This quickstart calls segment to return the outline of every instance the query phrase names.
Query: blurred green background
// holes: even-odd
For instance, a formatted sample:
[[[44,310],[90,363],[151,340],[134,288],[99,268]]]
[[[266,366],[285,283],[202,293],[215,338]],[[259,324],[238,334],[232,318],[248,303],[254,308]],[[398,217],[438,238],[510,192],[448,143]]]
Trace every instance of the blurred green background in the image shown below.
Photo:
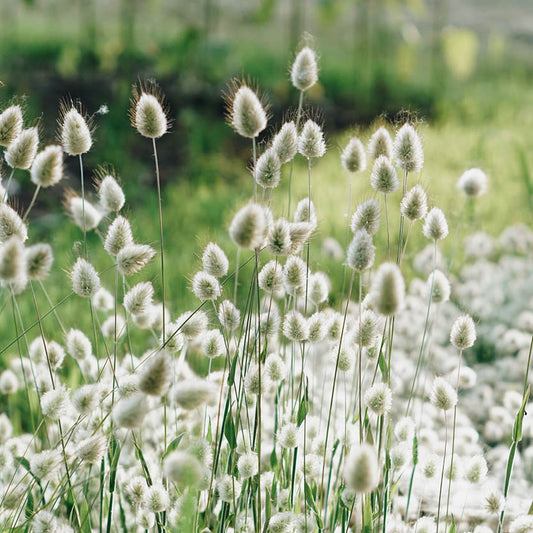
[[[366,142],[377,122],[389,121],[391,129],[407,117],[416,117],[424,143],[426,163],[422,174],[414,179],[426,185],[432,202],[446,210],[453,233],[461,207],[454,184],[464,170],[480,165],[490,177],[491,192],[477,204],[474,225],[496,235],[507,225],[518,222],[532,223],[533,169],[533,4],[522,0],[163,0],[1,0],[0,13],[0,99],[3,108],[13,99],[25,103],[27,123],[39,123],[44,144],[55,141],[59,99],[69,96],[81,100],[90,115],[106,104],[110,112],[95,115],[95,146],[85,158],[88,181],[98,164],[112,164],[120,175],[128,200],[126,215],[131,219],[137,240],[158,246],[157,203],[151,144],[132,129],[127,116],[132,87],[138,79],[156,79],[167,97],[174,127],[158,142],[164,187],[164,209],[170,307],[173,314],[195,304],[187,287],[199,264],[198,256],[208,240],[217,240],[234,256],[226,231],[233,212],[250,196],[253,184],[248,170],[251,154],[249,143],[235,134],[225,122],[222,94],[232,76],[254,80],[269,101],[272,118],[259,143],[262,147],[297,103],[298,94],[289,81],[289,67],[304,33],[309,32],[320,55],[320,81],[306,97],[306,107],[323,121],[329,144],[328,154],[313,167],[313,196],[317,204],[321,230],[311,245],[315,266],[329,271],[334,281],[334,298],[339,298],[343,266],[318,254],[322,240],[331,235],[343,243],[348,180],[339,163],[340,149],[354,132]],[[30,241],[51,240],[56,252],[55,282],[49,283],[54,302],[68,293],[63,272],[72,266],[82,234],[68,220],[60,205],[64,185],[79,189],[77,161],[70,157],[66,164],[68,179],[59,186],[40,195],[34,211]],[[27,173],[17,172],[16,203],[26,206],[33,191]],[[353,207],[371,195],[367,172],[354,181]],[[100,271],[112,264],[97,245],[99,237],[91,235],[91,258]],[[296,200],[306,195],[305,164],[296,164],[295,188]],[[286,211],[286,178],[273,198],[278,216]],[[68,315],[78,304],[68,301],[62,307]],[[113,272],[103,276],[108,289],[113,286]],[[148,273],[155,281],[158,276],[158,260]],[[31,306],[31,295],[21,296],[21,306]],[[417,230],[413,238],[423,244]]]

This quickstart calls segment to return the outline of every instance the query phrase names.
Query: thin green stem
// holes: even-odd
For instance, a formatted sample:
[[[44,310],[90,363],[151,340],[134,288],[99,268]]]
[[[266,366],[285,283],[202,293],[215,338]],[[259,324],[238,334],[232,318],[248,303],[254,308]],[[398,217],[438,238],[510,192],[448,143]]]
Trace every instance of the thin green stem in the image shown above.
[[[37,185],[28,208],[26,212],[23,217],[23,221],[26,221],[35,203],[36,199],[41,187],[40,185]]]

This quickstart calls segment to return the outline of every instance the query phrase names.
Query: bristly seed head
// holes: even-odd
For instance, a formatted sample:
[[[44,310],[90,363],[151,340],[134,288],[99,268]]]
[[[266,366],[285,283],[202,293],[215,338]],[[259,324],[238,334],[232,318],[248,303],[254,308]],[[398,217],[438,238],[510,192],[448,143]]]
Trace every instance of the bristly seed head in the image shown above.
[[[374,160],[378,159],[380,156],[384,156],[391,160],[393,156],[393,143],[390,135],[386,128],[380,127],[372,135],[368,144],[369,157]]]
[[[399,183],[396,171],[389,158],[383,155],[381,155],[375,160],[370,179],[372,187],[377,191],[386,194],[394,193],[398,189]]]
[[[427,213],[427,196],[423,188],[419,185],[416,185],[409,190],[402,200],[400,206],[401,214],[406,218],[411,221],[419,220],[425,217]]]
[[[476,339],[476,334],[475,325],[472,319],[469,315],[465,314],[457,318],[452,326],[450,334],[450,340],[453,346],[460,350],[462,350],[472,347]]]
[[[227,111],[229,122],[238,134],[246,138],[255,138],[266,128],[268,118],[264,107],[259,98],[253,90],[245,84],[234,81],[230,84],[229,94],[226,98]]]
[[[277,187],[280,181],[281,175],[281,164],[276,152],[273,148],[268,148],[257,160],[253,173],[256,183],[265,189],[272,189]]]
[[[305,91],[311,88],[318,80],[318,69],[316,53],[310,47],[306,46],[299,51],[291,68],[291,81],[294,87],[301,91]]]
[[[401,127],[396,136],[394,142],[394,156],[399,166],[407,172],[419,172],[422,168],[424,161],[424,156],[420,138],[414,127],[411,124],[407,123]]]
[[[341,162],[344,169],[351,173],[361,172],[365,170],[367,163],[366,156],[363,144],[357,137],[353,137],[348,143],[341,155]]]
[[[0,243],[4,242],[8,239],[13,236],[17,237],[20,241],[25,242],[28,236],[27,231],[27,227],[15,210],[5,203],[0,202]]]
[[[274,138],[272,142],[272,147],[277,155],[281,164],[285,163],[293,159],[297,152],[298,146],[298,133],[294,122],[291,121],[284,124]]]
[[[317,123],[312,120],[308,120],[304,125],[298,141],[298,152],[308,159],[322,157],[326,151],[326,145],[323,134],[322,128]]]
[[[125,195],[115,176],[102,169],[98,169],[96,176],[96,181],[98,192],[99,202],[104,211],[109,212],[119,212],[125,204]]]
[[[166,102],[164,97],[158,86],[154,83],[148,83],[144,84],[140,83],[139,87],[135,87],[131,101],[130,116],[132,126],[143,136],[152,139],[156,139],[161,137],[169,130],[169,123],[166,110]]]
[[[82,297],[92,297],[100,287],[100,280],[98,274],[93,266],[83,258],[78,258],[71,272],[72,285],[74,293]]]
[[[36,127],[32,127],[24,130],[14,139],[5,152],[4,157],[9,166],[13,168],[22,169],[26,170],[30,168],[37,153],[39,141],[38,131]]]
[[[386,316],[391,316],[397,313],[403,305],[405,296],[405,283],[400,270],[396,264],[390,263],[383,263],[378,269],[371,286],[370,297],[372,304],[379,313]]]
[[[347,256],[347,262],[349,266],[357,272],[361,272],[371,267],[374,261],[375,255],[375,247],[370,236],[366,230],[362,229],[356,231],[353,239],[348,249]]]
[[[71,102],[62,102],[60,105],[60,118],[58,119],[60,130],[59,135],[63,149],[68,155],[74,156],[78,156],[88,152],[92,145],[92,121],[85,118],[80,106],[76,106]]]
[[[21,107],[18,105],[12,105],[4,110],[0,115],[0,146],[8,147],[18,136],[21,132],[23,128],[23,115]]]
[[[38,186],[45,188],[55,185],[60,182],[63,177],[63,151],[61,147],[56,145],[50,145],[43,149],[34,159],[31,169],[31,181]]]
[[[369,199],[359,205],[352,217],[351,226],[352,232],[355,233],[359,230],[365,230],[369,235],[373,235],[378,231],[380,220],[380,207],[378,202],[374,199]]]
[[[448,225],[443,212],[439,208],[433,207],[426,216],[423,228],[423,233],[426,238],[436,241],[444,239],[448,234]]]

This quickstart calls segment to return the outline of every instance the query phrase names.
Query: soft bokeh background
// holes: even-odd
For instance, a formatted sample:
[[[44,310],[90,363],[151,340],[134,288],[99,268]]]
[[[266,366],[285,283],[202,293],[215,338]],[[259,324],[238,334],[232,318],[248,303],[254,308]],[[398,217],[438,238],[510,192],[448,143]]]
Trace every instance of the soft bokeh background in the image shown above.
[[[319,212],[321,232],[312,244],[317,251],[325,237],[331,234],[343,243],[348,180],[339,163],[340,148],[354,131],[365,141],[377,122],[389,121],[392,128],[408,116],[418,121],[427,160],[420,180],[428,189],[432,202],[444,208],[454,229],[461,206],[455,187],[456,180],[465,169],[480,165],[491,178],[491,191],[477,206],[471,226],[496,235],[508,224],[532,222],[533,170],[533,4],[522,0],[186,0],[3,0],[0,6],[0,100],[4,106],[13,98],[24,102],[28,122],[39,122],[44,143],[54,141],[59,99],[69,96],[81,100],[90,115],[106,104],[110,112],[96,115],[95,146],[85,159],[88,175],[101,163],[113,164],[121,178],[129,201],[128,213],[139,241],[157,243],[155,181],[151,145],[131,128],[127,115],[132,85],[139,79],[157,79],[168,99],[174,128],[159,144],[164,192],[165,224],[170,269],[169,290],[172,301],[183,309],[192,302],[187,282],[196,270],[202,246],[212,239],[228,245],[226,230],[233,211],[249,197],[253,185],[248,169],[251,155],[249,143],[239,137],[225,124],[222,94],[232,76],[254,80],[270,102],[272,119],[260,142],[264,143],[298,101],[297,91],[290,85],[288,69],[300,42],[312,42],[320,54],[320,83],[311,90],[306,102],[310,114],[321,119],[328,136],[329,152],[313,169],[313,193]],[[63,185],[40,195],[33,217],[31,242],[51,238],[57,254],[58,276],[73,263],[81,231],[69,224],[60,206]],[[21,172],[15,184],[18,204],[26,205],[33,191],[27,175]],[[369,197],[368,171],[354,185],[353,205]],[[341,278],[342,266],[314,254],[318,266]],[[78,163],[72,158],[67,163],[69,178],[64,184],[78,188]],[[297,198],[307,194],[303,167],[297,167],[295,186]],[[274,197],[279,214],[286,208],[285,182]],[[154,263],[151,276],[155,279],[159,268]],[[99,237],[90,236],[95,246]]]

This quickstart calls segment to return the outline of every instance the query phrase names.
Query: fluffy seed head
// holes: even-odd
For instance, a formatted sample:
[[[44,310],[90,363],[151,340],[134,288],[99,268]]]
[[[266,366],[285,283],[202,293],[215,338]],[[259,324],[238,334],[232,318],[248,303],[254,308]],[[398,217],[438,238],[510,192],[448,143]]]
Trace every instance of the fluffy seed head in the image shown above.
[[[61,111],[62,117],[60,120],[60,136],[63,149],[68,155],[77,156],[85,153],[89,151],[92,145],[91,128],[82,114],[74,107],[67,109],[64,105]]]
[[[171,363],[169,355],[166,351],[160,351],[150,358],[150,360],[145,364],[139,377],[139,381],[138,386],[140,391],[152,396],[162,396],[167,390],[170,382],[171,370]]]
[[[282,266],[276,261],[272,260],[265,264],[261,270],[258,277],[259,287],[267,293],[278,293],[283,290],[283,286],[284,274]]]
[[[70,329],[66,336],[65,342],[67,351],[73,358],[79,361],[83,360],[92,355],[92,346],[91,342],[83,332],[77,329]]]
[[[32,127],[21,131],[21,132],[9,146],[5,152],[4,157],[9,166],[13,168],[22,169],[26,170],[30,168],[37,153],[39,141],[38,131],[36,127]]]
[[[421,141],[414,127],[407,123],[400,128],[395,138],[393,149],[396,160],[399,166],[407,172],[419,172],[422,168],[424,161],[424,156]]]
[[[390,194],[398,190],[399,182],[396,171],[389,158],[382,155],[377,158],[374,163],[370,179],[372,187],[377,191],[386,194]]]
[[[210,382],[198,380],[190,380],[178,383],[172,390],[172,399],[180,408],[187,410],[193,410],[205,403],[211,404],[215,398],[217,393],[216,386]]]
[[[71,272],[72,285],[74,293],[83,297],[92,297],[100,287],[100,280],[98,274],[93,266],[83,258],[78,258]]]
[[[309,159],[322,157],[326,151],[326,146],[322,130],[318,124],[312,120],[308,120],[304,125],[298,141],[298,151],[305,157]]]
[[[261,102],[255,92],[249,87],[245,85],[241,85],[232,97],[228,99],[229,114],[229,118],[231,125],[238,134],[246,138],[255,138],[267,127],[267,114]]]
[[[476,337],[475,325],[472,319],[469,315],[465,314],[457,318],[452,326],[450,334],[450,340],[453,346],[460,350],[470,348],[474,344]]]
[[[375,160],[382,156],[386,157],[390,160],[393,156],[393,145],[391,137],[387,129],[383,127],[379,127],[372,135],[368,144],[368,151],[371,159]]]
[[[124,248],[134,244],[133,236],[130,224],[128,220],[121,216],[117,216],[110,225],[107,232],[104,243],[104,248],[108,254],[114,257]]]
[[[295,88],[301,91],[305,91],[312,87],[318,80],[318,71],[317,58],[315,52],[310,47],[306,46],[299,51],[291,68],[291,82]]]
[[[468,197],[477,197],[482,195],[487,191],[488,185],[488,179],[485,173],[480,168],[473,168],[464,172],[457,182],[457,187]]]
[[[451,290],[450,282],[446,276],[440,270],[436,269],[430,275],[427,281],[427,286],[428,292],[432,291],[431,297],[433,302],[437,303],[444,302],[448,301],[450,296]]]
[[[203,268],[205,272],[217,278],[221,278],[227,274],[229,267],[229,262],[223,250],[215,243],[211,242],[206,247],[203,254],[202,259]]]
[[[374,448],[368,444],[364,443],[353,448],[346,460],[344,470],[344,476],[347,486],[357,493],[368,493],[375,489],[379,482],[379,474],[378,459]]]
[[[116,179],[112,175],[106,174],[99,180],[98,187],[98,195],[100,204],[105,211],[110,212],[119,212],[125,204],[125,196],[121,186],[118,183]]]
[[[390,263],[383,263],[378,269],[372,283],[370,294],[371,294],[371,300],[377,311],[382,315],[389,316],[396,314],[403,305],[405,294],[405,283],[400,270],[396,264]]]
[[[308,198],[304,198],[298,202],[295,212],[294,217],[294,223],[306,223],[312,225],[314,229],[317,225],[317,220],[316,209],[313,202]]]
[[[11,237],[0,246],[0,279],[6,282],[12,282],[26,275],[26,258],[23,243],[15,236]]]
[[[276,152],[273,148],[269,148],[258,158],[253,172],[254,178],[257,184],[266,189],[267,188],[272,189],[278,186],[281,176],[281,164]]]
[[[306,279],[307,267],[305,262],[297,256],[292,255],[288,257],[285,265],[283,269],[283,281],[286,291],[290,294],[296,294],[300,288],[301,288],[305,285]]]
[[[102,213],[91,203],[86,198],[85,201],[80,197],[74,194],[68,192],[65,199],[65,204],[69,214],[72,218],[75,224],[81,229],[91,230],[97,227],[102,218]],[[85,225],[84,222],[84,217],[85,219]]]
[[[375,256],[375,247],[369,234],[363,229],[361,229],[356,231],[353,239],[348,249],[347,256],[347,262],[350,267],[358,272],[361,272],[371,267],[373,264]]]
[[[168,130],[169,126],[168,120],[160,98],[156,95],[145,92],[141,89],[141,94],[135,91],[132,101],[132,107],[130,114],[132,121],[132,126],[143,136],[148,138],[155,139],[162,137]]]
[[[107,441],[104,435],[98,434],[83,440],[76,445],[75,453],[76,457],[83,462],[92,465],[99,465],[107,447]]]
[[[32,182],[37,185],[44,188],[52,186],[60,182],[63,176],[63,151],[60,146],[50,145],[37,154],[32,164],[30,173]]]
[[[521,515],[514,519],[511,523],[509,527],[509,533],[533,533],[533,515],[530,514],[526,515]]]
[[[134,476],[129,482],[126,487],[126,492],[132,505],[136,508],[141,507],[147,488],[147,484],[145,478],[141,476]]]
[[[250,249],[255,249],[261,246],[264,240],[267,229],[267,220],[263,209],[259,204],[251,203],[241,209],[234,217],[229,229],[230,236],[235,244],[240,247]]]
[[[341,154],[341,162],[344,169],[351,173],[361,172],[365,170],[367,165],[366,156],[363,144],[357,137],[352,137]]]
[[[102,287],[99,288],[96,292],[92,298],[92,302],[94,306],[97,310],[105,312],[113,310],[114,302],[114,297],[109,291]]]
[[[484,506],[487,512],[491,514],[496,514],[496,515],[500,513],[503,507],[505,500],[503,494],[496,490],[490,492],[486,494],[485,499]]]
[[[120,272],[126,275],[131,275],[138,272],[148,264],[155,254],[155,250],[148,245],[131,244],[123,247],[117,254],[117,264]]]
[[[457,393],[449,383],[444,379],[438,376],[434,381],[430,399],[432,404],[437,408],[446,411],[454,407],[457,402]]]
[[[247,453],[239,457],[237,464],[240,479],[246,479],[252,477],[256,475],[258,471],[258,460],[256,454],[252,453]]]
[[[217,278],[205,272],[201,271],[196,273],[192,282],[192,289],[195,296],[202,301],[211,300],[215,300],[221,296],[221,288]]]
[[[5,203],[0,202],[0,243],[4,242],[13,236],[17,237],[22,242],[26,241],[28,235],[27,232],[27,227],[15,210]]]
[[[344,372],[349,372],[353,367],[355,361],[356,355],[355,350],[350,346],[345,343],[341,344],[337,343],[332,347],[330,354],[331,359],[337,366],[339,371]]]
[[[43,280],[47,278],[51,270],[54,258],[51,246],[45,243],[39,243],[26,248],[25,252],[26,258],[26,269],[27,275],[30,280]]]
[[[61,458],[57,451],[49,449],[33,455],[30,460],[30,469],[33,475],[40,480],[45,481],[53,477],[54,471],[60,463]]]
[[[196,487],[200,481],[203,473],[202,466],[197,458],[193,455],[189,453],[176,450],[170,453],[165,459],[163,463],[163,472],[167,478],[178,485],[182,489],[189,487]]]
[[[445,217],[442,211],[439,208],[433,207],[426,216],[423,228],[423,233],[426,238],[436,241],[444,239],[448,234],[448,225]]]
[[[132,287],[126,294],[124,298],[124,306],[127,312],[131,314],[142,314],[147,312],[152,303],[152,300],[154,293],[153,285],[149,282],[141,282]]]
[[[357,322],[354,337],[354,342],[359,345],[364,347],[368,347],[373,345],[378,333],[377,329],[378,327],[378,318],[372,310],[364,310],[361,314],[360,318]]]
[[[45,510],[40,510],[33,518],[32,525],[32,529],[34,533],[53,533],[58,531],[58,523],[53,513]]]
[[[299,253],[303,246],[309,239],[315,227],[312,223],[304,222],[292,222],[289,227],[291,242],[290,254],[295,254]]]
[[[47,351],[48,361],[52,369],[55,370],[59,369],[61,366],[65,357],[65,351],[61,345],[54,341],[47,341]]]
[[[374,235],[377,231],[379,227],[380,217],[380,207],[378,202],[374,199],[369,199],[359,205],[352,218],[351,225],[352,232],[356,233],[359,230],[363,229],[370,235]]]
[[[292,423],[288,423],[281,426],[277,437],[279,443],[282,448],[290,449],[298,446],[300,438],[299,430],[296,424]]]
[[[385,383],[376,383],[368,389],[365,395],[365,403],[371,411],[378,415],[383,415],[386,413],[390,412],[392,405],[392,393],[390,388]]]
[[[18,105],[12,105],[4,110],[0,115],[0,146],[8,147],[18,136],[21,132],[23,127],[23,116],[21,107]]]
[[[133,429],[141,427],[144,418],[148,410],[147,397],[141,393],[136,393],[123,398],[115,404],[113,411],[113,419],[118,426],[128,429]]]
[[[416,185],[409,190],[402,200],[400,206],[401,214],[406,218],[411,221],[419,220],[425,217],[427,212],[427,196],[423,188],[420,185]]]
[[[8,369],[0,373],[0,394],[8,395],[16,393],[19,387],[17,377],[14,372]],[[2,460],[0,458],[0,465],[2,464]]]
[[[153,485],[148,487],[145,494],[144,499],[144,505],[145,509],[153,513],[158,513],[167,510],[170,506],[170,498],[167,491],[161,483],[154,483]]]
[[[225,346],[224,339],[220,331],[215,329],[205,332],[202,336],[201,343],[202,353],[207,357],[211,359],[225,354],[226,350]]]
[[[482,455],[476,455],[468,461],[466,467],[465,476],[468,481],[473,484],[477,484],[482,482],[485,480],[488,470],[487,463],[485,459]]]
[[[327,300],[329,292],[329,281],[326,275],[320,272],[318,272],[309,276],[309,280],[308,295],[310,300],[313,304],[318,305],[322,303]]]
[[[276,153],[281,164],[285,163],[293,159],[297,152],[298,146],[298,133],[294,122],[291,121],[284,124],[274,138],[272,143],[272,147],[275,152]]]
[[[208,318],[205,312],[201,311],[197,311],[193,313],[189,312],[184,313],[178,317],[177,323],[179,326],[181,331],[186,338],[190,340],[195,338],[202,334],[208,328]]]
[[[59,420],[67,411],[69,403],[68,393],[64,388],[60,387],[59,388],[50,390],[41,395],[41,408],[43,415],[51,420]]]
[[[283,327],[283,332],[286,338],[294,342],[300,342],[307,339],[309,332],[306,320],[300,312],[294,310],[287,313],[285,316]]]
[[[233,332],[238,328],[240,321],[240,311],[236,308],[232,302],[228,300],[224,300],[219,306],[218,315],[219,320],[223,328],[229,332]]]
[[[290,230],[290,225],[285,218],[280,218],[273,223],[267,236],[267,249],[275,256],[286,255],[290,252],[291,245]]]
[[[279,355],[271,354],[266,358],[265,365],[265,370],[268,377],[270,381],[274,383],[278,383],[282,381],[286,377],[287,373],[287,369],[285,364]]]
[[[226,474],[217,480],[216,487],[220,500],[224,502],[232,504],[239,496],[241,489],[241,485],[233,476]]]

